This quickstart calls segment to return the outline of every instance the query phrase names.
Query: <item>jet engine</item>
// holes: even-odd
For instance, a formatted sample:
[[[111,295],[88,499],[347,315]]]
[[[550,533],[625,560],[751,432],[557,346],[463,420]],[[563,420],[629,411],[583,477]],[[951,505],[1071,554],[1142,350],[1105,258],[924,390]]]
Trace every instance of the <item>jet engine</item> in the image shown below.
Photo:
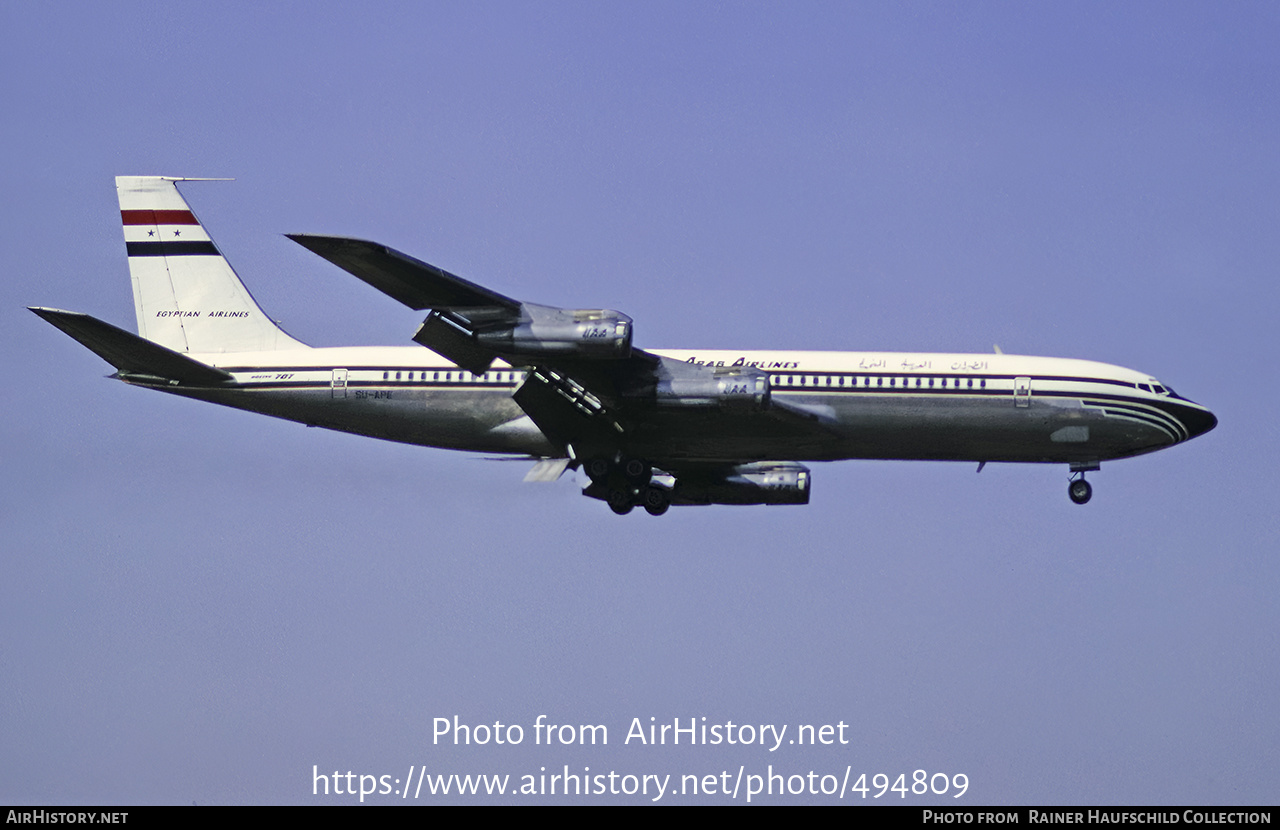
[[[656,401],[659,406],[674,407],[736,406],[763,410],[770,404],[771,388],[767,374],[754,368],[726,367],[707,371],[659,378],[656,387]]]
[[[770,505],[805,504],[809,503],[810,471],[805,466],[792,462],[758,462],[736,466],[712,475],[681,474],[676,480],[671,496],[671,503],[675,505],[701,505],[712,504],[743,505],[766,504]]]
[[[522,358],[578,356],[602,359],[621,359],[631,356],[632,319],[620,312],[600,309],[571,310],[522,303],[518,316],[498,307],[458,308],[432,311],[413,339],[477,375],[486,371],[496,357]]]
[[[632,319],[617,311],[602,309],[562,309],[523,303],[521,319],[511,324],[477,327],[474,341],[499,353],[533,356],[551,356],[580,355],[586,357],[625,358],[631,354]]]

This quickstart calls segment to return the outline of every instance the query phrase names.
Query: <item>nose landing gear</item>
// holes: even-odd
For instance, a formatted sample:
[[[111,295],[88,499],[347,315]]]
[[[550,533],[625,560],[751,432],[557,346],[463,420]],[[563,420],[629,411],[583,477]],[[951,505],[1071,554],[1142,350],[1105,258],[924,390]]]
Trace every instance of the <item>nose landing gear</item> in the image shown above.
[[[1085,504],[1092,498],[1092,487],[1085,479],[1085,472],[1100,470],[1100,465],[1096,463],[1072,463],[1070,467],[1071,473],[1068,489],[1068,496],[1074,504]]]

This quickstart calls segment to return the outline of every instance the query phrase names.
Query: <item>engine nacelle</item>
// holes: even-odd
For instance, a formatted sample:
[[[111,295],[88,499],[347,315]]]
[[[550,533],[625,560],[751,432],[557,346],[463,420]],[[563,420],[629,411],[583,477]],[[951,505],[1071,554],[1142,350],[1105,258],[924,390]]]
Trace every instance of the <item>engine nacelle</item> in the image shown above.
[[[578,355],[600,358],[625,358],[631,355],[632,319],[620,312],[604,309],[562,309],[524,303],[520,320],[510,325],[498,327],[482,327],[474,335],[476,343],[502,353],[535,356],[541,355],[552,356]]]
[[[671,407],[739,406],[762,410],[770,404],[771,390],[767,374],[756,369],[727,367],[715,369],[714,374],[661,378],[656,385],[656,401],[659,406]]]
[[[678,505],[704,505],[708,504],[747,505],[764,504],[768,505],[805,504],[809,503],[810,483],[810,471],[804,465],[788,462],[758,462],[740,465],[720,474],[708,477],[683,475],[678,478],[673,489],[671,503]]]

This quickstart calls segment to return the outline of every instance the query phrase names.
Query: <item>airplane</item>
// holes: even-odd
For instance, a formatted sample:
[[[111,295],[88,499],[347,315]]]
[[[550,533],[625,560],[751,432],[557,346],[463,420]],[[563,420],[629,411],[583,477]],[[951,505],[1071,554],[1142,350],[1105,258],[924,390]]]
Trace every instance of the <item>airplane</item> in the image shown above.
[[[289,336],[261,310],[181,196],[176,183],[203,179],[124,176],[116,181],[136,311],[138,335],[85,314],[35,306],[31,310],[103,358],[117,370],[111,377],[129,384],[335,430],[399,442],[533,460],[526,481],[557,481],[567,469],[586,473],[584,495],[604,501],[618,515],[640,506],[658,516],[674,505],[808,504],[812,474],[803,462],[867,459],[968,461],[1067,464],[1069,500],[1084,505],[1093,493],[1085,474],[1099,470],[1102,462],[1150,453],[1206,433],[1218,423],[1213,413],[1145,373],[1092,361],[1010,355],[791,351],[649,350],[633,346],[633,319],[616,310],[555,308],[516,300],[378,243],[342,237],[288,234],[292,240],[411,308],[428,313],[409,346],[312,348]]]

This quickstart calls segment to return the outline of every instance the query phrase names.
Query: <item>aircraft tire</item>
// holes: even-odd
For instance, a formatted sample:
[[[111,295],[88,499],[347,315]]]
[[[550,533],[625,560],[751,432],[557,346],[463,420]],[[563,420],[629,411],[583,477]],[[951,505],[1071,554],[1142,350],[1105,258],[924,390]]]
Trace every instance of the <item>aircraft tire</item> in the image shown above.
[[[625,478],[630,482],[637,485],[647,485],[652,477],[652,468],[648,463],[638,458],[626,458],[621,465],[622,472]]]
[[[650,515],[657,516],[665,514],[670,506],[670,497],[666,490],[659,487],[649,487],[645,489],[643,496],[643,502],[645,509]]]
[[[607,500],[608,505],[615,514],[620,515],[626,515],[632,511],[634,503],[629,492],[618,488],[609,489]]]
[[[1069,496],[1072,502],[1076,504],[1085,504],[1091,499],[1092,493],[1092,487],[1087,481],[1082,478],[1070,482],[1068,490]]]
[[[588,477],[593,483],[602,484],[606,482],[611,471],[612,465],[608,459],[603,457],[594,457],[587,460],[584,465],[584,469]]]

